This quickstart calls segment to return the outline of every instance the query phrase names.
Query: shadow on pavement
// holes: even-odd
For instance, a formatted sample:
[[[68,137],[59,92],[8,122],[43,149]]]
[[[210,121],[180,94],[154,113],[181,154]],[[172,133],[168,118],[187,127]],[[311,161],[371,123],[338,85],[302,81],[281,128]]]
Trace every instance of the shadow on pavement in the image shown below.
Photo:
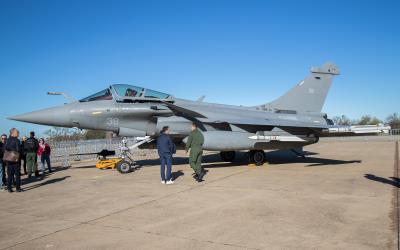
[[[182,170],[177,170],[179,171],[173,172],[172,171],[171,176],[172,180],[175,180],[179,178],[179,177],[184,175],[184,174]]]
[[[361,160],[352,160],[348,161],[344,160],[329,159],[316,157],[307,157],[303,158],[298,156],[287,150],[281,150],[277,151],[273,151],[266,153],[267,160],[269,164],[279,164],[302,163],[310,163],[304,167],[324,166],[341,165],[346,164],[357,163],[361,163]],[[316,153],[305,151],[305,156],[311,155],[315,155],[319,153]]]
[[[370,180],[383,183],[386,184],[391,185],[395,187],[400,188],[400,182],[399,178],[393,177],[387,178],[381,177],[371,174],[365,174],[364,177]]]
[[[25,185],[33,183],[42,181],[46,179],[53,174],[57,172],[68,170],[71,167],[53,167],[51,173],[47,172],[46,171],[44,175],[36,176],[32,175],[31,178],[28,178],[28,175],[25,175],[21,176],[21,185]]]
[[[25,191],[30,190],[41,187],[42,186],[43,186],[56,183],[62,181],[63,181],[71,176],[65,176],[63,177],[52,179],[50,179],[40,183],[27,187],[23,187],[23,188]]]
[[[83,169],[96,168],[96,165],[92,164],[91,165],[77,166],[72,168],[77,169]]]

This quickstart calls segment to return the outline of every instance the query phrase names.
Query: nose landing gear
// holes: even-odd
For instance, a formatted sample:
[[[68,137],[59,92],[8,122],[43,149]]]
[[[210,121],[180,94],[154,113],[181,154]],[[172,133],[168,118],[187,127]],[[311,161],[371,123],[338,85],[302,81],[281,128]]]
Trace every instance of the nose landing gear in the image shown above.
[[[144,139],[129,147],[127,145],[127,139],[124,137],[120,144],[120,151],[121,151],[120,155],[121,161],[116,164],[117,169],[120,173],[125,174],[130,172],[134,170],[135,165],[135,161],[129,156],[134,148],[136,148],[145,143],[151,142],[153,139],[149,136],[144,138]]]

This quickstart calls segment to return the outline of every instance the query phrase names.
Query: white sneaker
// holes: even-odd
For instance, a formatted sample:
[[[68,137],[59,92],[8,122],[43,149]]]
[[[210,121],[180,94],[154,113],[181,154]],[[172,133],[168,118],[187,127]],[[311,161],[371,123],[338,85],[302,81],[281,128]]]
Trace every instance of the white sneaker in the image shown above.
[[[161,184],[166,184],[165,181],[161,181]]]
[[[165,183],[168,185],[173,184],[175,183],[171,180],[170,180]]]

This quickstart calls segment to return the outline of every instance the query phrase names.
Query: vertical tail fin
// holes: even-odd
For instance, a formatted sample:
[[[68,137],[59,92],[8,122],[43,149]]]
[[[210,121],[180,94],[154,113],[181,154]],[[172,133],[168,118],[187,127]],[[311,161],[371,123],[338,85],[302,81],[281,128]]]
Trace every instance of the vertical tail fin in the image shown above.
[[[327,62],[320,67],[311,67],[311,74],[298,84],[282,96],[275,100],[262,106],[262,108],[267,109],[288,110],[292,110],[304,112],[321,112],[323,106],[334,76],[340,74],[338,67],[332,63]]]

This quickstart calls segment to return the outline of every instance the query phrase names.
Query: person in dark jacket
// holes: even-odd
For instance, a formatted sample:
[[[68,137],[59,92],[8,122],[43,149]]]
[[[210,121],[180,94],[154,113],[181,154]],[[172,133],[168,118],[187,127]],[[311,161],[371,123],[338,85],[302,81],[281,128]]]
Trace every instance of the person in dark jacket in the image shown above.
[[[7,135],[3,134],[2,136],[1,134],[0,149],[0,166],[1,164],[0,173],[1,177],[0,182],[0,189],[1,189],[6,186],[7,181],[6,178],[6,173],[5,164],[2,159],[3,159],[4,152],[4,148],[7,140]]]
[[[22,190],[20,186],[20,162],[18,161],[16,162],[6,162],[7,166],[7,188],[9,193],[13,192],[12,188],[12,184],[15,176],[15,180],[16,190],[17,192],[21,192]],[[14,128],[10,130],[10,136],[7,141],[5,146],[5,150],[8,151],[14,151],[19,153],[20,151],[20,142],[18,138],[20,132],[16,129]]]
[[[158,139],[157,140],[157,148],[161,163],[161,183],[164,184],[172,184],[174,183],[172,179],[171,180],[172,162],[172,157],[176,152],[176,147],[175,145],[172,141],[169,135],[170,131],[168,126],[164,126]],[[165,169],[165,165],[167,165],[167,169]]]
[[[35,133],[33,132],[34,131],[30,132],[30,137],[25,141],[24,146],[24,150],[26,154],[27,167],[28,173],[28,177],[29,179],[34,172],[35,176],[39,176],[39,174],[37,170],[37,153],[39,145],[38,141],[35,137]]]

